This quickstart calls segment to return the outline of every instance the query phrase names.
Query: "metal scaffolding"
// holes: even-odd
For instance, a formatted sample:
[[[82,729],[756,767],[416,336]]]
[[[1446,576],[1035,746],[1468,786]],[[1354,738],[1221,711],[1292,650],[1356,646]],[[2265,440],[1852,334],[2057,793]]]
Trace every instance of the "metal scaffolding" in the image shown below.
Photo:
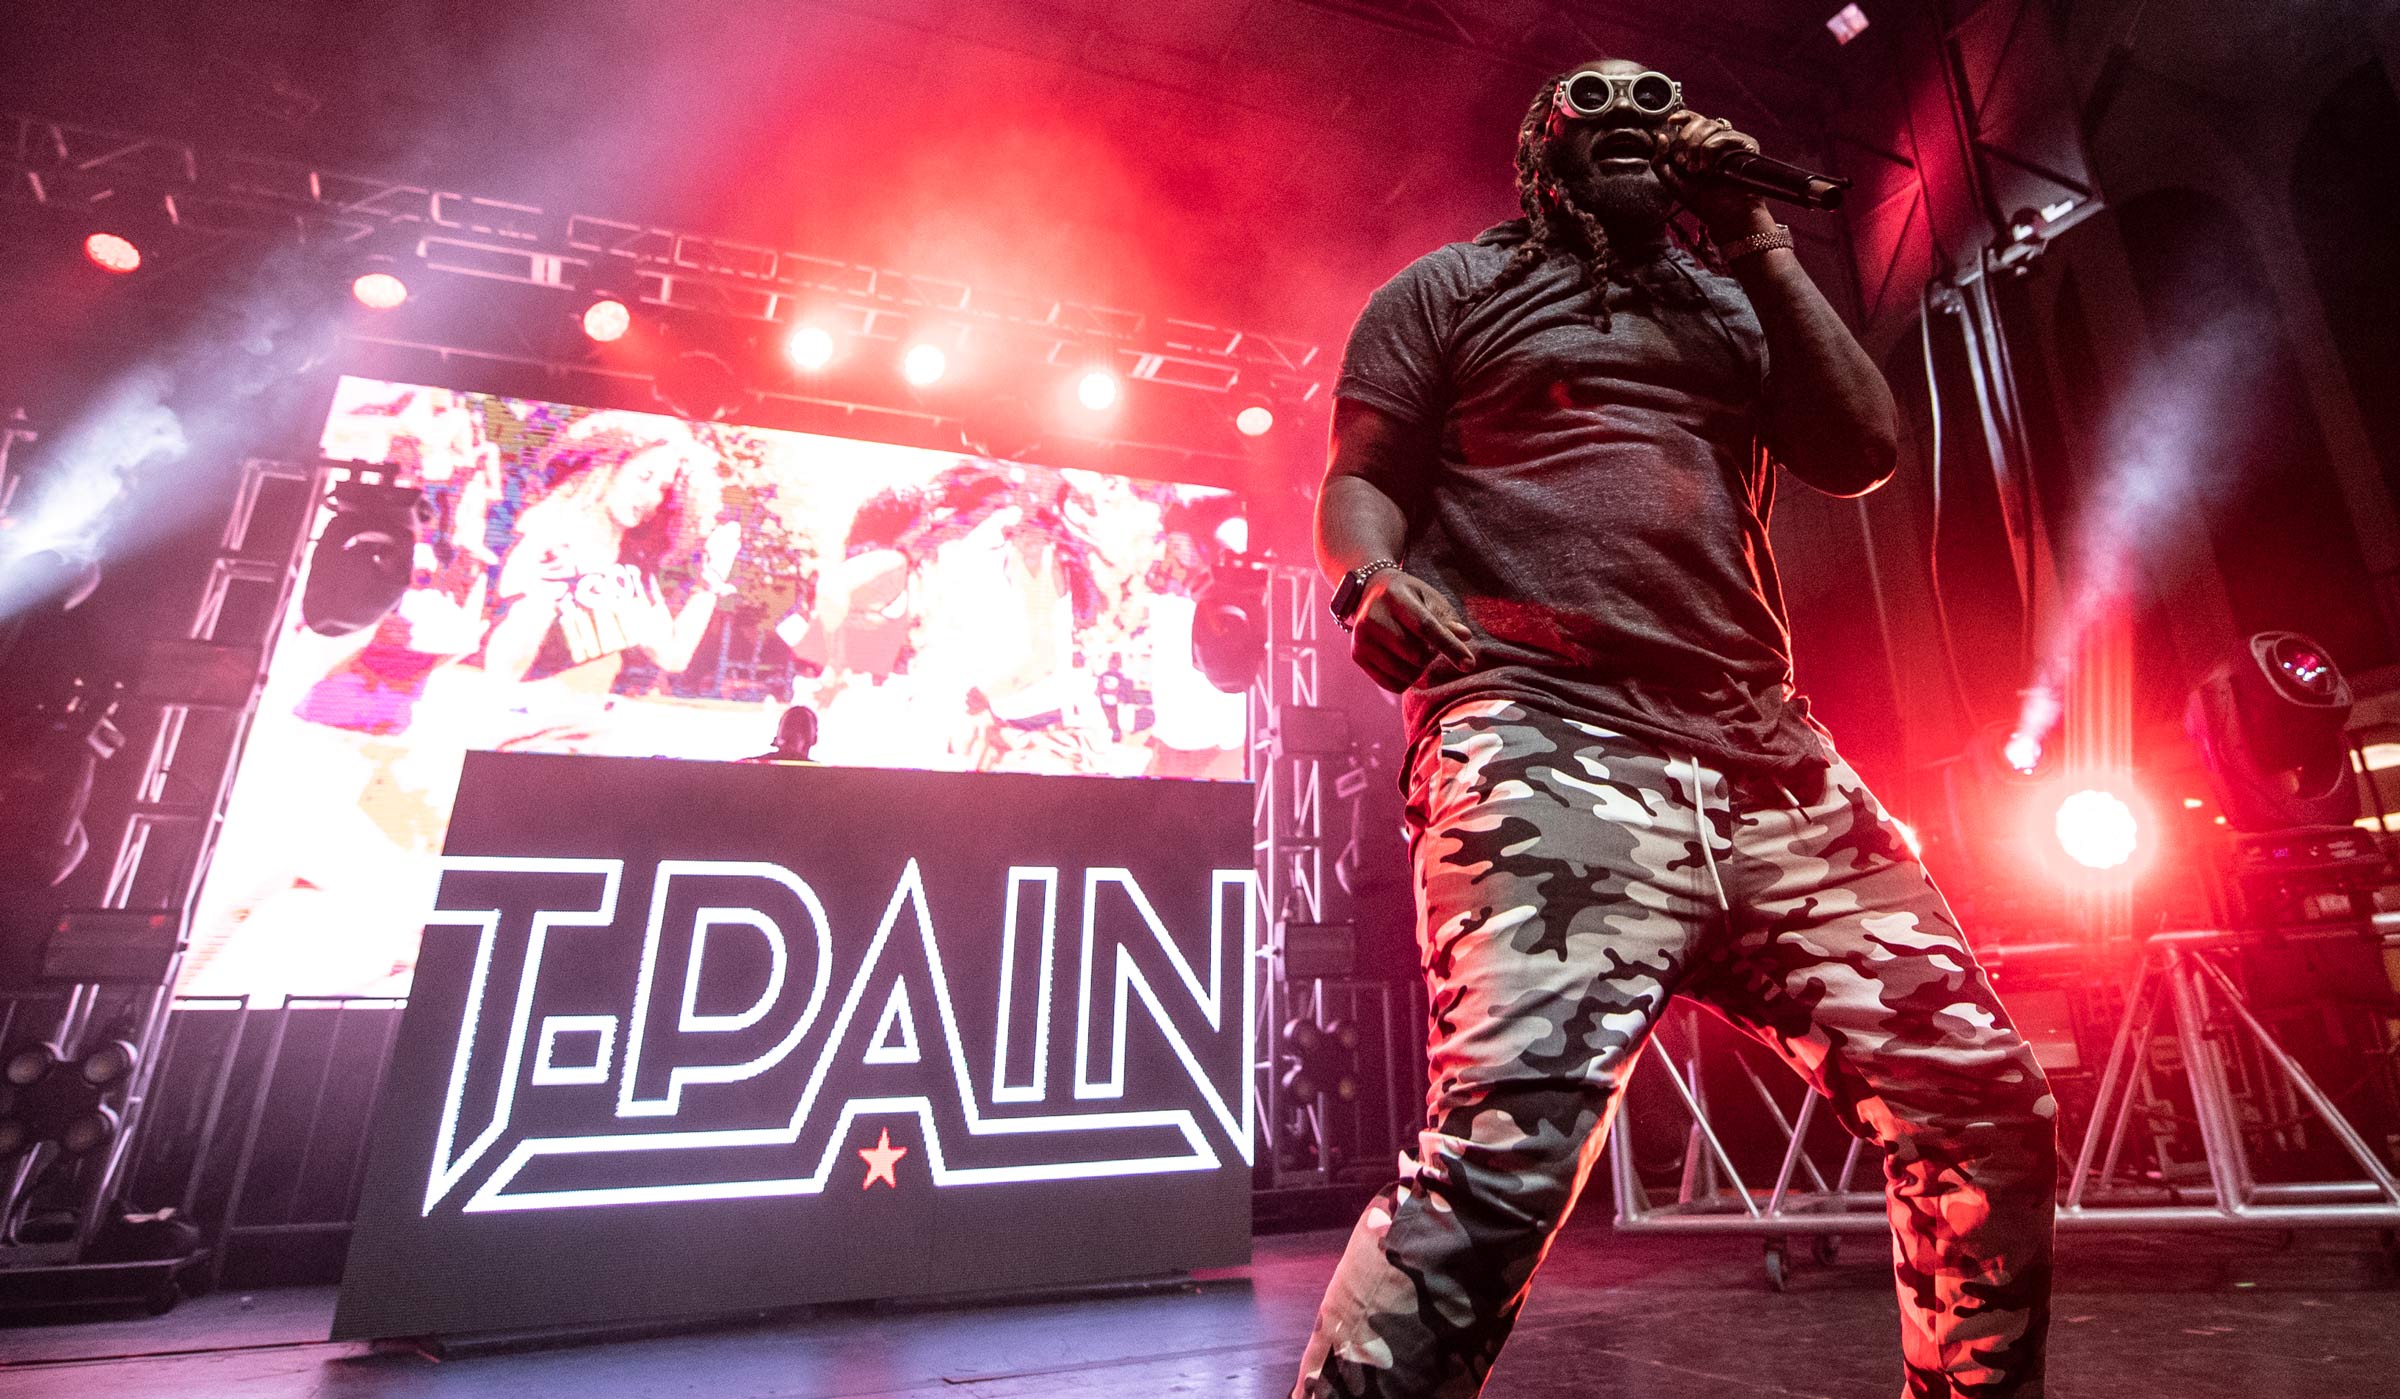
[[[2260,935],[2213,930],[2160,933],[2149,939],[2119,1020],[2105,1067],[2072,1164],[2062,1161],[2059,1228],[2121,1231],[2400,1227],[2400,1184],[2386,1160],[2257,1015],[2226,963]],[[1771,1178],[1746,1178],[1736,1163],[1704,1085],[1700,1010],[1686,1006],[1669,1015],[1642,1056],[1641,1075],[1665,1077],[1689,1125],[1674,1198],[1658,1199],[1637,1168],[1630,1113],[1620,1112],[1609,1150],[1619,1229],[1648,1232],[1732,1232],[1765,1240],[1769,1281],[1782,1287],[1790,1238],[1815,1237],[1822,1259],[1840,1234],[1882,1235],[1889,1229],[1878,1159],[1858,1139],[1811,1132],[1824,1108],[1821,1096],[1793,1081],[1779,1091],[1737,1055],[1733,1063],[1774,1125],[1778,1164]],[[2261,1181],[2252,1144],[2263,1124],[2281,1124],[2284,1132],[2324,1131],[2358,1170],[2348,1179]],[[2133,1124],[2172,1120],[2187,1101],[2203,1147],[2185,1182],[2134,1179],[2126,1148],[2140,1137]],[[2372,938],[2400,948],[2400,935],[2331,926],[2278,933],[2286,941]]]
[[[1076,365],[1105,353],[1127,379],[1207,394],[1254,393],[1277,401],[1314,402],[1325,390],[1321,347],[1310,341],[966,282],[758,244],[239,154],[20,115],[0,118],[8,137],[0,200],[58,208],[141,209],[185,237],[212,246],[287,240],[406,259],[435,273],[525,286],[596,292],[738,320],[789,325],[803,314],[838,318],[851,335],[894,342],[929,324],[1028,339],[1049,364]]]
[[[1266,1133],[1263,1186],[1268,1189],[1334,1185],[1342,1162],[1369,1170],[1379,1184],[1391,1151],[1413,1137],[1420,1084],[1410,1046],[1423,1021],[1417,985],[1346,974],[1328,975],[1322,951],[1293,957],[1294,929],[1356,936],[1339,918],[1329,929],[1326,877],[1333,852],[1325,821],[1325,797],[1355,753],[1346,716],[1323,705],[1321,662],[1325,654],[1326,591],[1315,568],[1272,565],[1267,569],[1266,608],[1269,626],[1265,667],[1253,689],[1249,768],[1254,785],[1254,855],[1269,936],[1264,952],[1266,987],[1261,1003],[1261,1099]],[[1300,1053],[1285,1041],[1285,1026],[1304,1020],[1319,1027],[1350,1026],[1355,1042],[1340,1050],[1350,1069],[1347,1091],[1291,1100],[1282,1077]]]
[[[280,619],[299,568],[301,533],[315,513],[306,507],[290,510],[288,526],[260,505],[277,483],[297,493],[316,480],[309,468],[256,460],[247,463],[193,614],[179,637],[154,644],[133,701],[150,712],[143,762],[112,851],[98,909],[64,912],[61,929],[82,920],[113,926],[107,915],[157,913],[174,940],[161,975],[66,980],[55,995],[55,1019],[41,1038],[68,1061],[122,1032],[138,1051],[122,1098],[117,1133],[95,1158],[60,1163],[54,1143],[38,1143],[17,1157],[0,1182],[0,1270],[96,1266],[83,1261],[109,1214],[162,1054],[171,995],[189,926],[191,895],[208,861],[265,671],[267,631]],[[64,1164],[71,1172],[74,1217],[71,1229],[26,1229],[45,1173]],[[211,670],[210,659],[248,669],[227,682],[228,669]],[[25,1014],[40,1003],[21,1001],[12,1011]]]
[[[1258,682],[1252,687],[1248,768],[1254,785],[1254,859],[1268,939],[1262,951],[1265,986],[1260,1001],[1260,1096],[1263,1107],[1265,1183],[1271,1189],[1291,1182],[1283,1151],[1286,1127],[1298,1119],[1312,1138],[1317,1168],[1301,1174],[1324,1178],[1328,1155],[1322,1104],[1286,1104],[1282,1088],[1283,1026],[1295,1012],[1295,989],[1284,974],[1287,925],[1323,922],[1323,758],[1286,751],[1283,721],[1294,706],[1315,706],[1318,693],[1317,621],[1323,585],[1313,569],[1274,564],[1265,569],[1266,657]]]

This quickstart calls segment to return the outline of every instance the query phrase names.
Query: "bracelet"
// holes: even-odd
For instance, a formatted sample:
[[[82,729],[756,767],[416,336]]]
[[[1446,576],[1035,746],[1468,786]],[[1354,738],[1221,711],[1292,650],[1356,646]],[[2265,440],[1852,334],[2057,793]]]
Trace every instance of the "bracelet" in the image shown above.
[[[1380,558],[1347,573],[1329,603],[1329,611],[1345,634],[1353,629],[1353,613],[1361,600],[1368,582],[1380,573],[1399,570],[1403,567],[1398,561],[1388,558]]]
[[[1777,223],[1769,231],[1751,234],[1719,248],[1720,254],[1729,265],[1742,259],[1774,249],[1792,249],[1796,246],[1787,226]]]

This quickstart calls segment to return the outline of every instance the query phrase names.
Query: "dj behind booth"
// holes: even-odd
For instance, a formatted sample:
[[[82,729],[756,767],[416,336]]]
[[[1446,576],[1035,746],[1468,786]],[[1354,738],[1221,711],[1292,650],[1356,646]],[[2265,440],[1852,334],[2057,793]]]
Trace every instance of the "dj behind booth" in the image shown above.
[[[742,760],[748,762],[806,763],[818,737],[819,721],[815,711],[804,706],[796,705],[785,710],[778,721],[773,745],[767,750]]]

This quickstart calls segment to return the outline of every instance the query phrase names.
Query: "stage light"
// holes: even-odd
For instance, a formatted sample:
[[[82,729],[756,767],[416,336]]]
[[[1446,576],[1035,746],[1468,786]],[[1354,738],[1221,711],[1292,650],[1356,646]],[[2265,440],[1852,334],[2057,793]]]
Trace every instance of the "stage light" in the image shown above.
[[[13,1117],[0,1118],[0,1161],[14,1157],[30,1141],[30,1131],[21,1119]]]
[[[8,1085],[19,1088],[29,1087],[43,1079],[58,1061],[59,1055],[55,1048],[45,1043],[37,1043],[22,1047],[9,1055],[0,1073]]]
[[[1840,45],[1845,45],[1857,37],[1869,27],[1868,17],[1856,3],[1845,5],[1826,22],[1826,27]]]
[[[795,328],[786,339],[785,350],[788,360],[798,369],[809,372],[823,369],[832,361],[836,346],[831,332],[818,325],[804,324]]]
[[[114,1139],[120,1130],[121,1121],[115,1109],[102,1102],[69,1120],[60,1132],[58,1140],[61,1150],[69,1156],[81,1155],[101,1147]]]
[[[2055,723],[2028,722],[2026,715],[2014,720],[1995,721],[1980,727],[1970,741],[1965,755],[1984,780],[2010,786],[2034,784],[2054,778],[2058,767],[2059,733]]]
[[[902,373],[907,382],[918,387],[927,387],[940,380],[947,371],[947,356],[939,346],[924,341],[910,346],[902,359]]]
[[[397,308],[408,300],[409,290],[405,282],[397,275],[388,271],[377,270],[362,273],[354,279],[351,288],[354,299],[369,310],[386,311]]]
[[[2132,806],[2116,793],[2100,788],[2086,788],[2072,792],[2059,802],[2052,822],[2059,848],[2074,862],[2090,870],[2103,871],[2119,869],[2130,862],[2140,845],[2139,821]]]
[[[83,244],[86,257],[98,267],[113,274],[122,275],[137,271],[143,259],[140,250],[132,241],[118,234],[107,232],[96,232],[87,236]]]
[[[2211,669],[2190,694],[2185,708],[2185,731],[2197,749],[2219,807],[2235,829],[2255,833],[2306,826],[2347,824],[2358,817],[2362,806],[2343,734],[2352,707],[2351,689],[2323,646],[2296,632],[2264,632],[2249,637],[2235,654]]]
[[[752,402],[754,394],[731,364],[718,355],[702,350],[686,350],[658,368],[652,379],[653,395],[677,416],[691,421],[726,421]]]
[[[1040,411],[1018,394],[976,395],[961,414],[960,441],[972,454],[996,461],[1022,461],[1037,454],[1054,415]]]
[[[584,334],[596,343],[611,343],[623,337],[631,327],[631,313],[626,304],[612,297],[603,297],[590,304],[582,314],[581,321]]]
[[[130,1041],[119,1039],[107,1041],[84,1056],[77,1067],[85,1082],[95,1087],[105,1087],[127,1077],[139,1062],[139,1050]]]
[[[374,625],[399,602],[411,579],[416,548],[427,505],[420,491],[410,488],[345,481],[335,485],[330,504],[334,512],[313,546],[301,599],[302,619],[307,628],[325,636],[342,636]]]
[[[1194,665],[1214,688],[1230,693],[1243,692],[1254,682],[1263,666],[1266,642],[1265,575],[1262,567],[1246,559],[1228,558],[1211,570],[1210,580],[1194,599],[1192,654]]]
[[[1235,416],[1236,429],[1243,435],[1256,438],[1264,435],[1272,429],[1275,423],[1275,416],[1272,409],[1264,403],[1254,403],[1240,409]]]
[[[1364,1090],[1357,1057],[1364,1037],[1352,1023],[1338,1020],[1322,1025],[1306,1015],[1287,1022],[1280,1038],[1283,1071],[1279,1083],[1287,1098],[1309,1103],[1326,1096],[1343,1102],[1355,1101]]]
[[[1107,411],[1117,403],[1120,393],[1119,381],[1113,373],[1105,369],[1096,368],[1087,371],[1078,380],[1076,390],[1077,398],[1084,408],[1096,413]]]
[[[2346,686],[2337,668],[2315,643],[2297,633],[2265,634],[2253,640],[2253,647],[2266,673],[2277,689],[2297,703],[2323,705],[2346,699]]]

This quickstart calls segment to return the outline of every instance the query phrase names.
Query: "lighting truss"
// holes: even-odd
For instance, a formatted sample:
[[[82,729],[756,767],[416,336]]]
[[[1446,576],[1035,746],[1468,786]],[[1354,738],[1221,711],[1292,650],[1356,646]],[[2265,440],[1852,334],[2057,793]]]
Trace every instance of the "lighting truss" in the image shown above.
[[[1796,55],[1793,35],[1778,28],[1738,23],[1713,15],[1704,33],[1649,6],[1617,0],[1583,0],[1579,3],[1530,3],[1526,0],[1290,0],[1303,7],[1342,14],[1390,31],[1411,35],[1532,73],[1556,72],[1564,59],[1637,47],[1646,59],[1692,68],[1703,64],[1745,85],[1741,74],[1795,82],[1820,91],[1835,86],[1831,75]]]
[[[1036,345],[1050,363],[1073,364],[1105,351],[1130,379],[1221,396],[1240,388],[1294,401],[1322,401],[1326,365],[1322,347],[1310,341],[1006,289],[678,230],[330,170],[20,115],[6,117],[6,201],[55,208],[137,208],[189,237],[220,245],[294,239],[321,246],[405,244],[408,254],[433,273],[568,290],[627,289],[641,302],[741,320],[789,325],[802,313],[836,312],[851,335],[898,343],[921,323],[990,328]]]

